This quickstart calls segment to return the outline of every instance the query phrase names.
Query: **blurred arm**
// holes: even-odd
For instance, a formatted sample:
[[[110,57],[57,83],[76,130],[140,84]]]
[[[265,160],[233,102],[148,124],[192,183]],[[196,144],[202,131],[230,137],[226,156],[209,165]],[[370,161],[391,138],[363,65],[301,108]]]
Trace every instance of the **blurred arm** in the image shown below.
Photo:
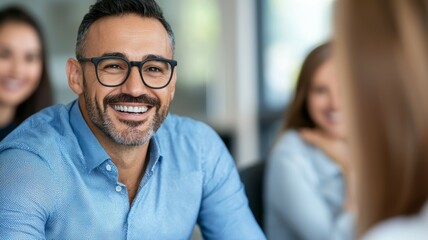
[[[350,160],[351,157],[349,147],[345,139],[332,138],[324,134],[318,130],[309,129],[305,129],[300,132],[301,137],[307,142],[319,148],[324,152],[334,161],[340,166],[343,177],[344,177],[346,193],[346,198],[344,206],[348,211],[352,212],[356,212],[354,200],[355,180],[355,176],[351,161]]]

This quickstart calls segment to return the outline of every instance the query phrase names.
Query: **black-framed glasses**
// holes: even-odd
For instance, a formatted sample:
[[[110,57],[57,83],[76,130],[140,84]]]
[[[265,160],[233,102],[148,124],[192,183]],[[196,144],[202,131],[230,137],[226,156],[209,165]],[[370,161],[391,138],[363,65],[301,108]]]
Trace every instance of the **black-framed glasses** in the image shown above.
[[[154,89],[160,89],[166,87],[171,81],[174,69],[178,65],[176,60],[160,58],[150,58],[143,61],[128,61],[128,60],[118,56],[102,56],[104,57],[82,58],[77,59],[80,62],[92,62],[95,67],[97,79],[103,86],[110,87],[116,87],[121,85],[126,82],[131,71],[131,67],[135,66],[138,67],[141,78],[144,84],[148,87]]]

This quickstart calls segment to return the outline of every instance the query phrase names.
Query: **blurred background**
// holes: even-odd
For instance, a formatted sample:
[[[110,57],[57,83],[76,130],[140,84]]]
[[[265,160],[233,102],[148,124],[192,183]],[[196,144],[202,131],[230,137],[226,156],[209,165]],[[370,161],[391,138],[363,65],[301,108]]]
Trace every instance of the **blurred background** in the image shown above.
[[[296,77],[300,69],[303,57],[314,47],[330,37],[334,0],[157,0],[176,35],[176,58],[179,63],[175,98],[171,109],[172,113],[189,116],[208,123],[220,134],[232,153],[240,169],[265,158],[275,137],[289,100],[293,95]],[[69,89],[65,72],[65,64],[67,59],[74,56],[74,49],[78,26],[84,15],[95,1],[81,0],[0,0],[0,8],[12,4],[25,7],[38,19],[43,28],[47,42],[49,58],[49,69],[54,86],[54,95],[56,103],[67,103],[76,98],[73,92]]]

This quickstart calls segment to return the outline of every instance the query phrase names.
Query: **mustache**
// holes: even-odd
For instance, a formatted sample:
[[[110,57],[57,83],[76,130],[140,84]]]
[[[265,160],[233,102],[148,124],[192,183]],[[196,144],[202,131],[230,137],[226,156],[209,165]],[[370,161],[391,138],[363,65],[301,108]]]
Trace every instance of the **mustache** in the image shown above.
[[[149,96],[145,94],[136,97],[126,94],[121,93],[121,94],[112,95],[110,96],[106,96],[103,101],[104,106],[105,110],[108,104],[113,104],[121,102],[122,103],[142,103],[154,106],[158,109],[159,109],[161,104],[160,103],[159,99],[152,97]]]

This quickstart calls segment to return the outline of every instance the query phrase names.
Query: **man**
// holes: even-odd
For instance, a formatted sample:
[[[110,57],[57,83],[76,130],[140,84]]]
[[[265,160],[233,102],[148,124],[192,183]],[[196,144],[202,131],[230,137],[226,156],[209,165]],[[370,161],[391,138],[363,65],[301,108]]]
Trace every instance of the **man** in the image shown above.
[[[186,118],[168,115],[169,106],[173,98],[176,79],[176,62],[173,58],[174,48],[174,36],[159,7],[153,0],[106,0],[95,3],[84,18],[79,29],[76,47],[76,59],[68,59],[66,68],[69,86],[78,96],[78,100],[66,106],[58,105],[47,109],[30,118],[0,144],[0,239],[187,239],[191,236],[194,225],[198,223],[206,239],[265,239],[248,206],[247,201],[233,161],[219,137],[206,125]]]

